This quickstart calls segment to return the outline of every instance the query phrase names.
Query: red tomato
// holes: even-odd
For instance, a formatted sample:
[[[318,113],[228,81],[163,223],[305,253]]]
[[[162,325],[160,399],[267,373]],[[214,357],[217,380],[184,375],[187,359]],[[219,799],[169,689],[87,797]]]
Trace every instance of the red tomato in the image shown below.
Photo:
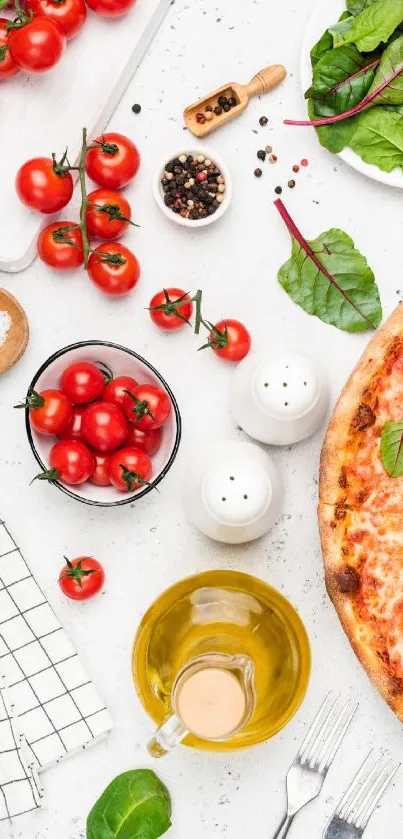
[[[112,454],[109,459],[108,469],[108,473],[110,481],[116,489],[123,491],[133,491],[148,483],[152,473],[152,464],[150,459],[145,451],[131,447],[126,447]]]
[[[78,267],[84,262],[82,234],[80,229],[76,223],[68,221],[60,221],[44,227],[39,235],[37,244],[39,257],[46,264],[56,269],[63,270]]]
[[[129,422],[129,431],[125,442],[126,446],[138,448],[142,449],[151,457],[157,452],[161,444],[163,433],[163,429],[161,428],[152,429],[148,431],[143,431],[135,425]]]
[[[8,45],[9,31],[6,25],[9,21],[5,18],[0,18],[0,81],[10,77],[19,72],[19,67],[17,67],[11,56]]]
[[[83,483],[89,478],[93,471],[94,467],[94,455],[90,451],[81,441],[75,440],[62,440],[54,445],[50,452],[49,459],[50,469],[36,477],[41,480],[60,481],[69,485],[78,485]]]
[[[103,292],[111,296],[123,296],[129,293],[137,283],[140,277],[140,265],[134,254],[121,243],[105,242],[97,247],[90,255],[88,263],[88,274],[93,283]]]
[[[73,181],[70,171],[58,174],[52,159],[40,157],[32,159],[23,164],[17,172],[16,181],[16,188],[18,196],[25,205],[44,214],[51,214],[59,211],[70,201],[73,191]]]
[[[59,24],[63,30],[68,40],[76,36],[84,25],[87,15],[87,9],[84,0],[28,0],[26,8],[34,13],[34,15],[40,15],[52,20]]]
[[[99,486],[110,486],[110,481],[108,475],[108,471],[109,455],[96,452],[94,453],[95,465],[94,469],[88,480],[92,484]]]
[[[137,428],[148,431],[148,430],[158,428],[164,424],[170,414],[171,408],[171,402],[169,397],[165,391],[153,385],[145,384],[139,385],[127,394],[124,403],[124,410],[127,417],[131,422],[135,423]]]
[[[137,387],[138,383],[133,377],[123,375],[113,378],[105,387],[103,394],[103,401],[111,403],[122,407],[126,397],[126,392],[127,390],[131,391],[133,388]]]
[[[242,323],[236,320],[230,319],[220,321],[214,325],[210,332],[208,340],[208,345],[212,348],[216,355],[228,361],[235,362],[242,360],[248,353],[251,347],[251,337],[248,331]]]
[[[73,404],[84,404],[92,402],[100,397],[104,389],[105,383],[104,377],[101,371],[95,364],[83,361],[73,363],[66,368],[61,377],[61,388]]]
[[[109,240],[116,239],[125,233],[129,226],[131,218],[131,208],[129,203],[123,195],[116,190],[104,189],[97,189],[88,195],[89,206],[86,216],[86,223],[89,236],[100,239],[105,239]]]
[[[190,322],[193,310],[193,304],[188,294],[182,290],[177,288],[169,288],[161,291],[154,295],[150,303],[150,315],[153,322],[160,328],[170,331],[181,329],[185,324]]]
[[[100,563],[92,557],[79,557],[71,561],[65,557],[67,563],[62,569],[58,581],[61,589],[66,596],[75,600],[85,600],[90,598],[100,591],[104,584],[105,580],[105,573]]]
[[[87,407],[83,406],[74,406],[72,410],[72,415],[69,423],[63,430],[56,435],[59,440],[82,440],[81,430],[82,416]]]
[[[129,138],[117,133],[106,133],[92,142],[92,147],[88,152],[86,158],[86,171],[89,177],[101,187],[119,189],[125,186],[133,179],[137,172],[140,164],[140,156],[137,148]],[[116,8],[122,0],[110,0],[110,5]]]
[[[9,47],[11,56],[16,65],[27,72],[38,73],[45,72],[57,64],[63,55],[66,43],[66,36],[59,24],[48,18],[41,16],[27,19],[29,21],[19,28],[11,29],[9,35]]]
[[[87,0],[88,5],[93,11],[102,16],[107,17],[118,17],[127,13],[131,7],[135,4],[136,0]]]
[[[15,406],[17,408],[29,408],[30,425],[38,432],[43,434],[52,435],[57,434],[67,427],[70,422],[72,415],[72,406],[66,395],[59,390],[53,389],[47,389],[38,393],[34,390],[29,392],[27,396],[26,401]]]
[[[82,435],[84,440],[93,448],[100,452],[107,452],[112,451],[122,445],[126,438],[128,429],[126,419],[122,411],[115,405],[104,402],[98,402],[89,406],[84,413],[82,421]]]

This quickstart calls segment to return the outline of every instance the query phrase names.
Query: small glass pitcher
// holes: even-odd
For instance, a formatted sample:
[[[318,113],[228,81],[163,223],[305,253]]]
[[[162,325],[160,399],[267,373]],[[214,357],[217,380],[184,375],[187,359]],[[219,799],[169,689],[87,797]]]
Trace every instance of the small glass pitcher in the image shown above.
[[[180,671],[173,686],[171,702],[174,714],[166,719],[147,746],[149,753],[156,758],[162,757],[183,741],[190,734],[213,742],[223,742],[232,737],[245,727],[250,720],[255,708],[255,690],[254,686],[255,670],[253,662],[248,656],[242,655],[233,656],[225,654],[214,653],[202,655],[188,662]],[[189,715],[181,707],[181,699],[185,700],[184,691],[191,686],[191,679],[200,698],[199,686],[195,681],[195,677],[202,673],[209,678],[209,684],[205,685],[205,695],[207,710],[214,709],[214,694],[222,699],[225,689],[230,690],[236,705],[237,719],[235,725],[220,733],[218,729],[212,734],[201,733],[197,726],[189,724]],[[220,680],[221,685],[209,689],[214,680]]]

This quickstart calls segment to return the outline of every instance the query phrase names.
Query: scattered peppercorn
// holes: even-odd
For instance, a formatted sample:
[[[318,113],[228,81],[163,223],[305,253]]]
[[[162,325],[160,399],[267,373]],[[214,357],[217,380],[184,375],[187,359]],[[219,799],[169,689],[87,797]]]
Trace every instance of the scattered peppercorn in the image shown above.
[[[261,149],[257,151],[257,158],[263,161],[265,161],[266,157],[266,152],[263,150]]]
[[[263,173],[262,174],[262,169],[258,168],[257,167],[254,171],[254,173],[255,177],[259,178],[261,177]]]
[[[296,164],[292,167],[293,172],[298,173],[300,171],[300,167]]]
[[[268,145],[265,148],[266,153],[268,154],[272,153],[273,149],[272,146]]]
[[[308,165],[308,160],[304,158],[304,159],[301,160],[301,164],[303,167],[307,167],[309,164]]]
[[[141,112],[141,105],[139,104],[134,104],[132,107],[132,109],[133,113],[138,114]]]
[[[202,154],[196,156],[182,154],[167,163],[161,179],[161,184],[164,194],[164,202],[167,207],[182,217],[192,220],[197,220],[214,214],[224,200],[226,191],[225,180],[220,170],[213,161]]]
[[[273,164],[277,162],[278,159],[276,155],[274,154],[270,154],[269,158],[269,162]]]
[[[275,193],[277,194],[281,194],[282,192],[282,188],[281,186],[277,186],[275,189]]]
[[[291,189],[295,187],[296,183],[296,181],[292,179],[288,181],[288,187]]]
[[[259,120],[259,124],[263,127],[267,125],[268,123],[268,118],[265,116],[261,116]]]

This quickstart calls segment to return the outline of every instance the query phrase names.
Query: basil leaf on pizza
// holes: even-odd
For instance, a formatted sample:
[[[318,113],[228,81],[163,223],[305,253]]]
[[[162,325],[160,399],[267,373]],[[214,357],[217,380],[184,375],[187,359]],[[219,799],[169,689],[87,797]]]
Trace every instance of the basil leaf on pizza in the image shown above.
[[[296,226],[282,202],[279,198],[274,203],[290,233],[292,241],[292,257],[279,269],[278,278],[280,283],[292,299],[308,313],[317,316],[323,321],[348,332],[359,332],[376,328],[382,319],[382,310],[379,293],[373,272],[368,265],[366,258],[355,248],[352,240],[344,231],[332,229],[319,235],[315,240],[307,241]]]
[[[403,421],[397,422],[388,421],[384,425],[381,436],[381,455],[383,464],[390,477],[399,477],[403,475]]]

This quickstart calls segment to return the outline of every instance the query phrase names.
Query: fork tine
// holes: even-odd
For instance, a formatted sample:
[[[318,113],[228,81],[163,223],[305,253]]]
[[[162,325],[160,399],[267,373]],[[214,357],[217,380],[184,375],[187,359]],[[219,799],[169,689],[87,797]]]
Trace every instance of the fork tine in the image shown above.
[[[332,725],[333,714],[339,701],[339,696],[336,699],[330,702],[330,708],[327,704],[325,715],[321,717],[321,723],[319,728],[315,724],[315,731],[304,749],[301,749],[299,753],[302,761],[312,762],[317,749],[322,741],[323,737],[327,737],[329,730]]]
[[[374,751],[371,750],[365,760],[340,802],[336,810],[336,814],[340,819],[345,819],[355,795],[360,788],[362,780],[366,772]]]
[[[328,770],[339,748],[349,726],[358,708],[358,703],[351,708],[350,700],[348,701],[337,718],[333,727],[327,739],[320,750],[317,759],[317,763],[320,769],[324,771]]]
[[[313,741],[328,709],[329,705],[331,701],[331,693],[329,692],[324,701],[308,732],[301,745],[297,757],[301,758],[303,753],[310,748],[311,744]]]
[[[400,763],[390,769],[391,760],[389,761],[385,768],[371,788],[356,814],[355,819],[357,828],[364,830],[366,827],[376,807],[390,783],[400,768]],[[377,790],[377,788],[380,782],[382,783]]]

